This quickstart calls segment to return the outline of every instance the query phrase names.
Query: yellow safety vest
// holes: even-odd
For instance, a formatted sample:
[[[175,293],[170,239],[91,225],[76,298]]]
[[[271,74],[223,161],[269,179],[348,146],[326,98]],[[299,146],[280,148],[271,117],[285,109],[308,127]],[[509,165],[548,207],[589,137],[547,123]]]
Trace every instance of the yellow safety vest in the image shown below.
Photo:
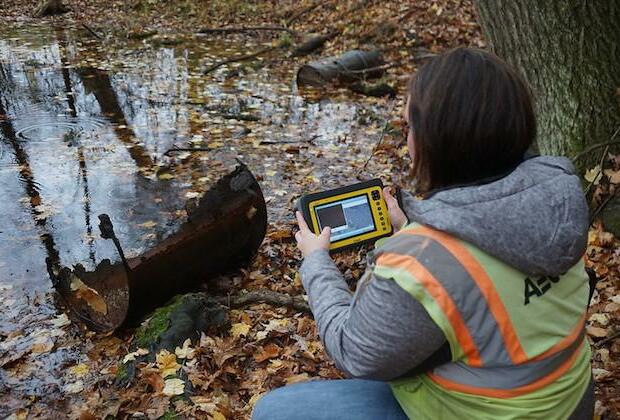
[[[589,346],[584,331],[588,294],[588,283],[582,260],[562,276],[531,278],[472,245],[439,231],[413,223],[378,245],[374,256],[376,263],[374,274],[380,278],[394,280],[423,306],[445,335],[452,351],[452,361],[422,375],[395,381],[391,384],[395,396],[409,417],[413,419],[459,419],[566,418],[573,412],[587,388],[591,375]]]

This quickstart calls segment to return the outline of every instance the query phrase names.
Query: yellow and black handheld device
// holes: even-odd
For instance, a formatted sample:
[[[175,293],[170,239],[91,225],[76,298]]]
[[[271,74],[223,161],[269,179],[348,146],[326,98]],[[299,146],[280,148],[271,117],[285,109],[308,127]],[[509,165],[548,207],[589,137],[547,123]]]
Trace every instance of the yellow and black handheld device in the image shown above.
[[[383,186],[380,178],[336,189],[301,196],[297,204],[297,208],[303,215],[310,229],[317,234],[326,226],[331,227],[331,239],[330,250],[334,251],[353,247],[367,243],[392,234],[392,227],[389,218],[386,204],[381,193]]]

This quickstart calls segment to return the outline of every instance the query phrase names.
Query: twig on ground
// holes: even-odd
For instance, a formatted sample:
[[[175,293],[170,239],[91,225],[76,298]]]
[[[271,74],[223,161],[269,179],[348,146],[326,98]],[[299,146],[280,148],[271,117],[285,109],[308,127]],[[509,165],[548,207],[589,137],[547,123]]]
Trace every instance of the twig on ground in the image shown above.
[[[590,225],[592,224],[598,215],[611,200],[612,199],[617,195],[618,191],[620,191],[620,188],[614,191],[614,192],[609,194],[606,198],[597,208],[593,213],[590,219]]]
[[[311,313],[311,309],[307,301],[300,295],[290,295],[265,289],[242,292],[236,295],[222,296],[215,297],[219,303],[232,308],[236,308],[248,305],[260,303],[266,303],[275,306],[280,306],[289,307],[297,311]]]
[[[313,143],[313,141],[321,137],[320,135],[316,135],[308,139],[295,140],[287,141],[278,141],[264,140],[259,143],[259,145],[271,145],[286,144]]]
[[[257,57],[261,55],[275,50],[281,48],[281,46],[273,46],[264,48],[254,53],[242,56],[233,57],[215,64],[207,68],[204,72],[205,75],[215,70],[220,67],[230,63],[244,61],[252,59]]]
[[[211,151],[214,149],[208,148],[197,148],[199,147],[193,148],[182,148],[174,147],[169,149],[162,155],[166,156],[170,156],[171,153],[176,152],[198,152]]]
[[[574,156],[572,159],[574,163],[588,154],[597,149],[603,147],[615,145],[620,145],[620,140],[615,140],[616,136],[620,133],[620,127],[618,127],[614,133],[609,141],[598,143],[587,147],[581,152]]]
[[[202,28],[197,32],[202,34],[221,33],[238,33],[258,31],[281,31],[286,32],[296,37],[297,32],[289,28],[278,26],[260,26],[248,27],[243,26],[243,27],[214,28]]]
[[[370,161],[378,149],[383,140],[387,131],[390,121],[389,117],[392,113],[394,109],[395,103],[388,113],[388,118],[385,123],[381,134],[370,155],[360,170],[358,171],[357,178],[360,179],[360,176],[365,170]]]
[[[584,194],[587,196],[588,195],[596,180],[603,171],[604,164],[605,162],[605,158],[609,149],[609,144],[604,150],[601,156],[600,162],[599,165],[599,169],[597,173],[589,184],[585,190]]]
[[[595,347],[600,347],[607,343],[612,341],[617,338],[620,337],[620,329],[610,336],[602,340],[595,343],[594,346]]]
[[[96,38],[100,40],[104,38],[100,35],[89,26],[87,24],[83,23],[81,23],[81,26],[94,36]]]

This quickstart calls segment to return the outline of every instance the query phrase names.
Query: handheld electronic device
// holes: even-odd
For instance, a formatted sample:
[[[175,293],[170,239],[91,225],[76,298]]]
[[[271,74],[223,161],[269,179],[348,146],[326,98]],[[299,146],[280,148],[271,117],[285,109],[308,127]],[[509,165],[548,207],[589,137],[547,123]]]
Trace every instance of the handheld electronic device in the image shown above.
[[[335,251],[364,244],[392,234],[392,227],[389,219],[387,207],[381,193],[383,185],[380,179],[372,180],[331,190],[304,195],[298,201],[297,208],[302,214],[310,229],[317,235],[326,226],[331,227],[331,239],[330,250]]]

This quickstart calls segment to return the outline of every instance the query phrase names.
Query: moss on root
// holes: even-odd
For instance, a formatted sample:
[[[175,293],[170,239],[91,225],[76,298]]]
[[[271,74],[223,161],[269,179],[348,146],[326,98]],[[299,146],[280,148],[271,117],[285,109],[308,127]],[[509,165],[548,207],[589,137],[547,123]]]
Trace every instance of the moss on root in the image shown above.
[[[149,348],[153,345],[156,344],[159,338],[170,326],[170,315],[182,304],[183,296],[175,296],[168,305],[159,308],[154,311],[152,316],[139,327],[136,332],[134,338],[135,346],[142,348]]]

